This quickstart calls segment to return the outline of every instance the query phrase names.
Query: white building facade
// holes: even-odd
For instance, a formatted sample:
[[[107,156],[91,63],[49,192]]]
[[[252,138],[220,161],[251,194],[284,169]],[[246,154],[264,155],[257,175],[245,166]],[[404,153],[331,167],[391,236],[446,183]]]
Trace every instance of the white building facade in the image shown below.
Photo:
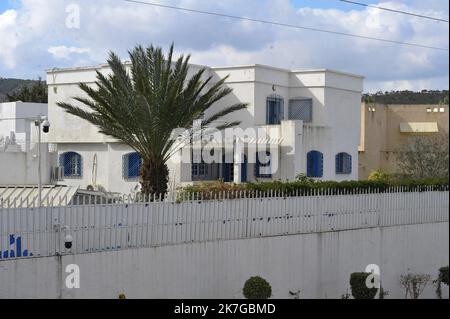
[[[261,65],[216,68],[207,67],[204,77],[212,76],[215,81],[228,75],[225,85],[233,89],[231,94],[213,106],[210,113],[238,102],[248,103],[248,107],[224,117],[221,121],[229,122],[241,121],[238,129],[246,133],[263,129],[266,136],[253,138],[249,135],[243,139],[243,147],[237,147],[241,140],[237,137],[221,141],[220,156],[230,162],[205,163],[197,159],[199,163],[181,162],[179,156],[172,157],[168,164],[170,172],[170,187],[220,179],[226,182],[266,181],[271,180],[294,180],[299,173],[315,178],[327,180],[356,180],[358,176],[358,147],[360,136],[360,103],[363,84],[362,76],[324,69],[314,70],[292,71]],[[64,173],[60,183],[86,188],[90,185],[112,192],[129,193],[138,189],[140,158],[130,147],[99,133],[97,128],[86,121],[69,114],[57,106],[57,102],[76,102],[71,98],[84,95],[77,84],[81,83],[94,84],[97,71],[107,74],[109,70],[107,64],[95,67],[64,69],[54,69],[48,72],[47,81],[49,88],[49,118],[52,128],[48,136],[48,141],[57,145],[58,159],[55,165],[61,166]],[[197,71],[204,66],[191,65],[190,74]],[[270,174],[260,168],[270,166]],[[204,136],[204,141],[210,137]]]

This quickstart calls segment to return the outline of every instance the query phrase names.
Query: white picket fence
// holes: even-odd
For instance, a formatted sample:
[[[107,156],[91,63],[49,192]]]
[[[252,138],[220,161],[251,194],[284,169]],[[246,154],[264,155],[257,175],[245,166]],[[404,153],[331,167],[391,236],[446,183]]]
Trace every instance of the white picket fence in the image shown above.
[[[0,209],[0,260],[46,256],[73,253],[83,253],[141,247],[152,247],[184,243],[309,233],[347,230],[365,228],[426,223],[447,222],[449,218],[449,191],[386,192],[380,193],[374,191],[361,194],[350,194],[342,195],[318,194],[311,196],[300,196],[286,197],[279,194],[265,197],[228,199],[175,201],[162,201],[138,203],[78,205],[55,207]],[[64,247],[64,237],[69,234],[73,237],[73,247],[69,250]]]

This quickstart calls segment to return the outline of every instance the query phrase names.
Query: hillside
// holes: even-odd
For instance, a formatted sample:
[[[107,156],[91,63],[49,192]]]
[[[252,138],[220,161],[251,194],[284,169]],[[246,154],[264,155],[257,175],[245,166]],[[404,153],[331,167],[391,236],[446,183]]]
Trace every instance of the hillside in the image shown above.
[[[39,82],[34,80],[12,79],[8,79],[0,78],[0,102],[4,102],[7,101],[6,94],[10,94],[18,90],[25,85],[30,86],[33,84]]]

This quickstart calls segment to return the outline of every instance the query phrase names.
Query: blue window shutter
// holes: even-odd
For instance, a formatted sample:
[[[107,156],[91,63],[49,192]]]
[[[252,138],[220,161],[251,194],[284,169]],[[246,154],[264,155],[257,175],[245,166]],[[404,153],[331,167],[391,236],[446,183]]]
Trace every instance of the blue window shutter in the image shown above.
[[[276,124],[280,124],[280,121],[284,119],[284,101],[282,97],[277,95],[272,95],[266,98],[266,124],[271,125]]]
[[[64,170],[64,176],[70,176],[71,172],[70,171],[69,154],[70,153],[65,153],[61,155],[61,161],[60,165],[63,166]]]
[[[279,113],[278,118],[278,123],[281,123],[282,120],[284,120],[284,100],[282,99],[280,99],[278,104]]]
[[[245,162],[241,163],[241,182],[243,183],[247,182],[247,165],[248,163],[247,158],[244,154],[244,161]]]
[[[307,176],[310,177],[322,177],[323,175],[323,155],[321,152],[317,151],[309,151],[307,155]]]
[[[348,174],[350,174],[352,170],[352,159],[351,155],[347,154],[345,154],[346,156],[346,161],[343,163],[345,163],[344,172]]]
[[[336,166],[335,171],[338,175],[339,174],[343,172],[343,163],[344,159],[342,155],[344,154],[340,153],[336,155]]]
[[[139,154],[137,153],[132,153],[128,155],[128,177],[133,178],[139,177],[140,173],[141,163],[141,158]]]
[[[352,157],[349,153],[341,152],[343,153],[338,153],[336,156],[336,173],[339,174],[350,174],[352,169]]]
[[[66,177],[70,177],[77,176],[77,177],[82,176],[82,159],[81,155],[75,152],[67,152],[60,155],[59,164],[59,165],[63,167],[64,176]]]
[[[318,151],[319,162],[318,160],[319,164],[319,173],[317,177],[322,177],[323,175],[323,154],[319,152]]]
[[[76,158],[77,167],[76,171],[76,175],[79,176],[81,176],[82,159],[80,155],[79,154],[75,154]]]
[[[315,152],[313,154],[313,175],[314,177],[318,177],[319,175],[319,159],[318,154],[319,153]]]
[[[258,153],[256,153],[256,159],[254,167],[254,176],[256,177],[260,177],[260,173],[259,175],[260,169],[260,164],[259,160]]]

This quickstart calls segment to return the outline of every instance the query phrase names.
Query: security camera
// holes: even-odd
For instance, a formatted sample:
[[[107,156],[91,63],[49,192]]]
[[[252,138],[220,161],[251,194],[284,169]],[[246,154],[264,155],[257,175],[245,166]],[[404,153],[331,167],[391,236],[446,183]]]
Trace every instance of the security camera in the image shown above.
[[[68,234],[67,236],[66,234],[64,241],[66,250],[67,249],[71,249],[72,247],[73,240],[72,236]]]
[[[50,124],[48,120],[46,118],[42,123],[43,132],[46,133],[48,133],[50,128]]]

